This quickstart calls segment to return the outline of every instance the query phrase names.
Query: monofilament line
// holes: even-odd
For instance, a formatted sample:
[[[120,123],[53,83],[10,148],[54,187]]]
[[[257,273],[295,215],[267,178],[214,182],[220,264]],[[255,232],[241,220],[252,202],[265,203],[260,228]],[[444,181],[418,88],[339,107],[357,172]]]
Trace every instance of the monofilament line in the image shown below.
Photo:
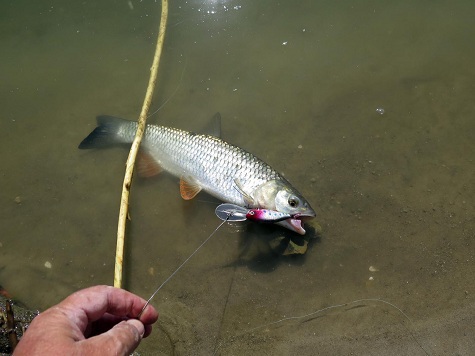
[[[179,266],[163,283],[159,286],[147,301],[146,303],[139,314],[138,314],[137,318],[141,318],[140,317],[146,308],[150,303],[151,301],[158,292],[176,273],[195,255],[210,239],[218,230],[222,225],[228,221],[230,215],[231,215],[230,213],[227,219],[222,221],[214,231],[209,235],[207,239],[203,241],[201,245]]]
[[[371,302],[382,303],[386,304],[395,309],[408,320],[411,325],[412,321],[406,313],[401,309],[395,305],[389,302],[382,299],[374,298],[364,298],[349,302],[325,307],[304,315],[296,316],[285,317],[276,321],[260,325],[237,334],[228,339],[236,338],[264,328],[273,325],[282,323],[286,321],[292,320],[305,319],[316,315],[332,309],[340,308],[348,306],[354,304],[365,302]],[[422,345],[416,337],[412,331],[403,324],[406,329],[420,348],[423,350],[426,355],[431,355]],[[225,340],[220,341],[215,348],[213,355],[216,355],[219,349],[226,343]]]

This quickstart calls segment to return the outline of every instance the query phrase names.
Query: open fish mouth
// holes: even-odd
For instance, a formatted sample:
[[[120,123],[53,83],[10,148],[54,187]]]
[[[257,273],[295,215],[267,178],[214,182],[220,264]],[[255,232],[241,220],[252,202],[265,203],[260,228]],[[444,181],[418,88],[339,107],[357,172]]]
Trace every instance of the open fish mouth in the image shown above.
[[[314,217],[316,215],[307,215],[299,214],[301,215],[296,215],[292,218],[291,218],[275,223],[297,233],[301,235],[305,235],[306,231],[303,227],[303,222],[310,219]]]

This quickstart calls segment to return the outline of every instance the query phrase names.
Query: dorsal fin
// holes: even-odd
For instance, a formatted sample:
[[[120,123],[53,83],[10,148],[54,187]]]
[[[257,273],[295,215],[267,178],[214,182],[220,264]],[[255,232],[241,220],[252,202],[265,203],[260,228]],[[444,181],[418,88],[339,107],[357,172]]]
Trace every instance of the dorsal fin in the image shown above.
[[[140,150],[138,154],[137,161],[137,171],[140,177],[151,177],[159,174],[162,170],[161,166],[156,161],[150,154],[142,150]]]
[[[204,128],[201,132],[203,134],[214,136],[220,138],[221,138],[221,116],[219,112],[215,113],[217,114],[214,114],[210,121]]]
[[[191,179],[190,178],[186,179],[183,176],[180,180],[180,193],[183,199],[188,200],[190,200],[194,198],[201,190],[202,189],[200,185],[195,182]]]

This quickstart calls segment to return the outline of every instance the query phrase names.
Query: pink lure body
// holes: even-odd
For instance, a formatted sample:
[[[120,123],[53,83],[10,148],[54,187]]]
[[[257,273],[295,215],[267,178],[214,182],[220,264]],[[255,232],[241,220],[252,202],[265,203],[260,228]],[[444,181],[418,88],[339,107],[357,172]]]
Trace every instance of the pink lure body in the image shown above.
[[[282,221],[293,217],[289,214],[284,213],[272,210],[264,209],[250,209],[246,214],[246,218],[253,221],[260,222],[266,222],[273,223]]]

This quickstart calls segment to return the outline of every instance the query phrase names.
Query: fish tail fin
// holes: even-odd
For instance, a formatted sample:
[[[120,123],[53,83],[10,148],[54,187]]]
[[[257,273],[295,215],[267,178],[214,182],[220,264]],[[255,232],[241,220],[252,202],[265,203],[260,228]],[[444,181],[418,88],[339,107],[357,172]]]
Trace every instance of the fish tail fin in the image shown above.
[[[102,148],[129,142],[123,138],[119,131],[123,125],[131,124],[135,123],[133,122],[112,116],[103,115],[96,117],[98,126],[79,144],[78,148],[81,149]]]

